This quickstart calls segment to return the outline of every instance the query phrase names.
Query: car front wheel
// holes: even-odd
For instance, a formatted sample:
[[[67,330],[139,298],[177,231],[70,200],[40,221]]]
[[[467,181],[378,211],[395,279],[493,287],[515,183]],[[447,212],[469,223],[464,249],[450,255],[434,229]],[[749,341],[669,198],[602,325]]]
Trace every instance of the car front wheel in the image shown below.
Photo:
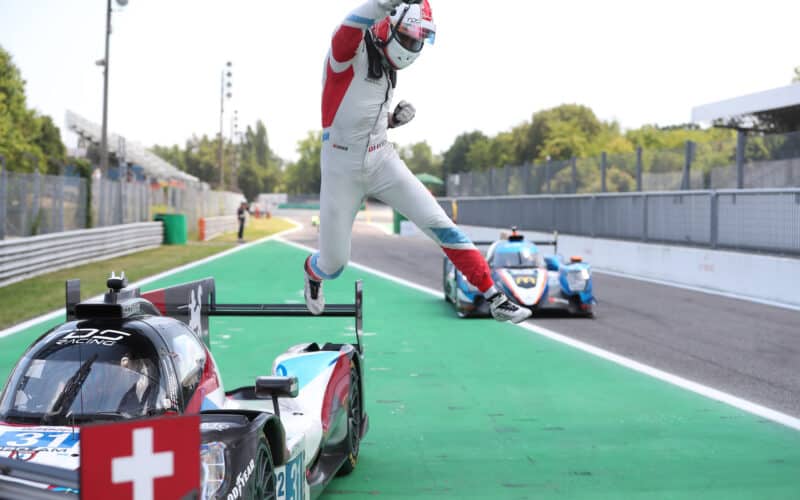
[[[348,448],[347,458],[344,463],[340,468],[337,475],[342,476],[350,474],[357,466],[363,419],[363,407],[360,386],[360,379],[358,370],[355,363],[352,359],[350,362],[350,384],[348,414],[347,421],[348,423],[346,440]]]
[[[255,470],[256,476],[254,484],[254,494],[252,498],[262,500],[275,500],[277,497],[275,471],[269,447],[266,438],[263,434],[260,438],[256,455],[256,465]]]

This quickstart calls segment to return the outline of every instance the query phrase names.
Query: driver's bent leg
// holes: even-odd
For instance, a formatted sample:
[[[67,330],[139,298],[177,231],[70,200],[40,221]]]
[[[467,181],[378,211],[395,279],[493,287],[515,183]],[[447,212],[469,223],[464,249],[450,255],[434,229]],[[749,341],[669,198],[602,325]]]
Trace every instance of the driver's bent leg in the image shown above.
[[[453,223],[428,190],[410,171],[392,148],[382,151],[381,165],[376,169],[375,182],[370,185],[370,194],[391,206],[406,216],[439,245],[454,264],[458,270],[462,272],[470,283],[477,287],[481,292],[485,292],[493,286],[491,273],[482,255],[467,236]]]

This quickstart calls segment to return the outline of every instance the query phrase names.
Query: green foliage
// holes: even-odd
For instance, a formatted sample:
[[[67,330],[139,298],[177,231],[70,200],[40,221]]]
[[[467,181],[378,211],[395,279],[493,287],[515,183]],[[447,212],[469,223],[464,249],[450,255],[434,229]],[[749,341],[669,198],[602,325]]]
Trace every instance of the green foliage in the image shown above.
[[[38,167],[41,173],[58,173],[66,158],[66,151],[60,136],[60,132],[49,116],[40,116],[34,111],[27,108],[25,93],[25,83],[20,74],[9,53],[0,46],[0,155],[4,156],[9,170],[23,172],[31,172]]]
[[[301,157],[295,162],[289,164],[285,172],[285,176],[284,180],[286,191],[291,194],[298,194],[319,193],[321,182],[320,157],[321,149],[321,132],[317,131],[308,133],[307,137],[299,142],[297,151]]]
[[[589,107],[573,104],[565,104],[560,106],[534,113],[523,150],[528,160],[545,160],[548,156],[554,160],[561,160],[573,157],[587,156],[591,153],[590,148],[591,140],[603,134],[605,125],[598,120],[593,111]]]
[[[550,193],[601,191],[601,153],[607,153],[606,174],[606,187],[608,191],[626,192],[636,189],[636,147],[643,147],[643,171],[652,173],[681,172],[685,162],[687,140],[695,143],[691,170],[703,172],[707,177],[713,167],[731,165],[735,160],[736,132],[728,129],[713,129],[703,130],[693,123],[664,127],[649,125],[622,133],[618,122],[599,120],[590,108],[575,104],[566,104],[534,113],[532,119],[494,137],[488,137],[477,131],[457,137],[450,149],[443,154],[445,173],[464,171],[483,171],[495,167],[533,165],[526,179],[521,173],[509,176],[509,193],[545,192],[547,188],[546,171],[551,171]],[[747,144],[748,159],[780,154],[787,146],[768,145],[756,139]],[[577,186],[574,184],[570,158],[577,158],[576,167]]]
[[[270,149],[266,127],[260,119],[253,127],[248,126],[239,144],[224,140],[223,146],[225,189],[241,191],[247,199],[254,200],[259,193],[274,192],[281,187],[281,168],[282,160]],[[187,141],[183,149],[176,145],[170,146],[154,146],[151,150],[166,161],[217,189],[221,187],[221,173],[219,167],[219,138],[212,139],[204,135],[200,137],[194,136]]]
[[[443,180],[442,171],[442,159],[439,155],[434,155],[430,146],[425,140],[408,146],[398,148],[398,153],[412,173],[417,174],[430,174]],[[444,194],[445,189],[443,185],[427,186],[435,195]]]
[[[473,143],[488,139],[481,131],[473,131],[473,132],[461,134],[455,140],[453,144],[443,155],[442,171],[445,176],[452,173],[469,171],[481,168],[481,165],[469,164],[467,156]]]
[[[433,154],[431,147],[425,140],[408,146],[397,148],[399,156],[403,159],[407,166],[414,174],[427,173],[434,175],[441,178],[442,158]]]
[[[800,83],[800,66],[794,68],[794,77],[793,75],[792,83]]]
[[[244,135],[242,143],[235,147],[234,154],[239,153],[238,159],[234,162],[238,167],[238,184],[247,199],[254,200],[259,193],[265,193],[278,192],[281,187],[282,176],[281,167],[283,161],[270,149],[267,131],[263,122],[258,120],[254,129],[248,126]]]

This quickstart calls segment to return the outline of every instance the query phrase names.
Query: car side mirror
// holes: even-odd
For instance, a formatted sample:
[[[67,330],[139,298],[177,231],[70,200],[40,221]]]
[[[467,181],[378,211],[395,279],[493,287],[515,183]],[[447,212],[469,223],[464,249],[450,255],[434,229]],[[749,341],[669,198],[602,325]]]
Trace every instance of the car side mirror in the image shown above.
[[[297,397],[299,390],[298,378],[294,376],[261,376],[256,378],[255,387],[255,398],[264,399],[272,398],[274,410],[276,416],[280,416],[278,401],[278,397]]]

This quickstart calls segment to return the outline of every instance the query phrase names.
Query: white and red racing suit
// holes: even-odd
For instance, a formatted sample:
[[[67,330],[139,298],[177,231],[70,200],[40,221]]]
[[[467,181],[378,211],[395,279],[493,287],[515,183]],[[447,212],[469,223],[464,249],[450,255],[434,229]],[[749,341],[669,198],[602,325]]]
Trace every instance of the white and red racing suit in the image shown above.
[[[379,200],[399,211],[439,244],[445,253],[472,284],[484,293],[493,286],[490,271],[481,254],[463,232],[457,228],[424,185],[412,174],[387,139],[388,118],[396,77],[395,72],[385,67],[380,59],[381,55],[371,42],[369,28],[389,14],[378,0],[369,0],[352,11],[334,33],[331,46],[325,61],[322,98],[321,201],[319,251],[307,260],[306,270],[315,279],[333,279],[339,276],[349,259],[352,225],[363,200],[368,196]]]

